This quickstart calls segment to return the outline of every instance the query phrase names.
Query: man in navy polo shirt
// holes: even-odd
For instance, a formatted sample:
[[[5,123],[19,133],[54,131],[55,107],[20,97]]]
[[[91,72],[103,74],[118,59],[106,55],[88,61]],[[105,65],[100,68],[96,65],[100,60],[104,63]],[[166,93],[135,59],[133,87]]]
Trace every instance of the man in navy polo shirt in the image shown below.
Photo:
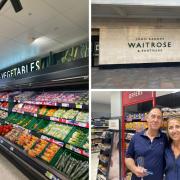
[[[164,154],[165,148],[167,144],[167,138],[165,134],[160,131],[160,129],[162,122],[162,113],[160,109],[155,107],[156,108],[151,109],[151,110],[147,116],[146,121],[147,119],[148,128],[141,132],[135,134],[131,140],[127,151],[126,154],[125,162],[127,167],[133,174],[131,179],[134,180],[141,180],[142,177],[143,179],[144,180],[163,180],[164,169],[165,165]]]

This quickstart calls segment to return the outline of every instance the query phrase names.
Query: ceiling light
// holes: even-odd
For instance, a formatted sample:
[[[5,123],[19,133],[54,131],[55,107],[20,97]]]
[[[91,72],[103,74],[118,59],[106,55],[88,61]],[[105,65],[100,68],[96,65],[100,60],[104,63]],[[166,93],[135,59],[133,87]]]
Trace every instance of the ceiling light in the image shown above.
[[[21,3],[20,0],[10,0],[13,7],[16,13],[22,10],[23,8]],[[0,0],[0,10],[1,10],[7,1],[8,0]]]
[[[49,43],[51,39],[49,39],[49,38],[45,36],[40,36],[42,37],[34,38],[32,44],[37,45],[44,45]]]
[[[3,6],[4,6],[7,1],[8,0],[0,0],[0,10],[1,10]]]
[[[10,0],[13,7],[16,13],[22,10],[23,8],[21,3],[20,0]]]

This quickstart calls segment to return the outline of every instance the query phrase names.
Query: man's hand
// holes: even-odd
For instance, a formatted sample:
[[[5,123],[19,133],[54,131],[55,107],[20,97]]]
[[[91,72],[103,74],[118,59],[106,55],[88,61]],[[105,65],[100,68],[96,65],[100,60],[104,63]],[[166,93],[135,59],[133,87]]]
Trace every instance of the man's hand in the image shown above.
[[[142,167],[140,167],[136,166],[133,171],[134,174],[138,177],[142,177],[147,176],[147,171],[146,173],[147,170]]]

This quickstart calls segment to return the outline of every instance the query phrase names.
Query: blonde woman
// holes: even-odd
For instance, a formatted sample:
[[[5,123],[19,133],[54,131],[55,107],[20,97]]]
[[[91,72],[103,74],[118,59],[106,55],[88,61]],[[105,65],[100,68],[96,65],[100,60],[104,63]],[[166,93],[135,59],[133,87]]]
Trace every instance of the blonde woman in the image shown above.
[[[166,148],[165,153],[166,166],[165,171],[165,180],[180,180],[180,118],[174,117],[168,120],[167,130],[169,138],[169,142],[170,142],[168,147]]]

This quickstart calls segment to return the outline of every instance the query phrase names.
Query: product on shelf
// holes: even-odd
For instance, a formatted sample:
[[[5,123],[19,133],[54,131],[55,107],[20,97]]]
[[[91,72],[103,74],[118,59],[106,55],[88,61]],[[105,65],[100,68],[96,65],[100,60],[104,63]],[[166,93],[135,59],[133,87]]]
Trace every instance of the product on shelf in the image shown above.
[[[97,175],[97,180],[106,180],[107,179],[104,175],[100,174]]]
[[[129,130],[134,130],[138,132],[143,130],[147,128],[147,122],[130,122],[125,124],[125,128]]]
[[[39,110],[39,113],[37,114],[44,115],[45,115],[48,109],[46,106],[42,106]]]
[[[86,112],[79,112],[77,116],[76,117],[76,121],[79,122],[88,122],[89,120],[89,114]]]
[[[48,116],[52,117],[57,110],[56,108],[52,108],[54,109],[49,109],[46,114],[46,116]]]
[[[41,158],[49,163],[53,158],[58,151],[59,151],[60,147],[58,145],[51,143],[46,149],[42,155]]]
[[[1,110],[0,111],[0,118],[2,119],[6,119],[8,116],[8,112]]]
[[[13,126],[9,124],[10,125],[0,125],[0,135],[4,136],[6,134],[12,130]]]
[[[104,151],[109,151],[111,149],[111,145],[109,144],[102,144],[101,149]]]
[[[59,109],[55,112],[53,116],[55,117],[62,118],[64,114],[65,114],[67,110],[61,108]]]
[[[144,121],[145,120],[148,113],[129,113],[125,116],[125,120],[128,121],[136,120],[140,120]]]
[[[71,155],[71,153],[67,153],[66,150],[60,157],[56,163],[55,166],[60,172],[62,172],[67,175],[70,179],[75,180],[88,180],[89,176],[89,166],[88,161],[84,161],[84,162],[80,160],[79,159],[78,157],[76,158]]]
[[[40,106],[28,104],[25,104],[22,109],[23,112],[27,112],[35,114],[37,114],[39,107]]]
[[[86,93],[82,93],[81,95],[80,93],[80,98],[78,100],[77,99],[75,103],[78,104],[83,104],[88,105],[89,101],[88,103],[88,94]]]
[[[9,139],[10,141],[15,142],[23,131],[23,129],[19,128],[13,128],[12,130],[5,135],[5,138]]]
[[[70,103],[75,103],[80,101],[82,94],[77,92],[72,92],[74,93],[64,93],[62,97],[61,98],[61,102]]]
[[[77,110],[71,109],[67,111],[62,117],[62,118],[69,119],[74,119],[77,115],[79,111]]]
[[[163,117],[168,117],[166,118],[173,116],[180,116],[180,108],[169,108],[165,107],[167,108],[162,108],[163,113]]]
[[[88,106],[88,97],[87,93],[75,92],[45,92],[43,93],[42,93],[31,98],[31,100],[35,101],[44,102],[48,102],[65,103],[70,103],[83,104],[87,104]]]
[[[12,110],[13,112],[17,112],[22,113],[23,112],[22,109],[24,104],[22,103],[18,103],[20,104],[17,104],[14,106]]]
[[[19,101],[26,101],[36,92],[30,91],[26,91],[24,92],[19,94],[14,97],[14,100]]]
[[[63,139],[68,135],[72,128],[72,126],[65,125],[63,124],[59,124],[54,122],[50,122],[48,126],[44,128],[42,132],[45,134],[52,136],[61,140],[65,140]]]
[[[9,97],[9,93],[7,92],[1,92],[0,95],[0,99],[8,99]]]
[[[104,166],[101,164],[99,164],[98,166],[98,170],[99,168],[101,172],[105,175],[107,175],[108,168]]]
[[[29,149],[28,152],[27,152],[30,157],[35,157],[40,155],[40,154],[45,148],[48,144],[49,143],[45,140],[39,139],[38,141],[33,148]]]
[[[28,135],[26,141],[25,139],[25,144],[24,142],[23,148],[27,151],[32,148],[39,139],[39,138],[33,135]]]
[[[72,134],[72,135],[68,142],[70,144],[75,145],[79,147],[82,147],[82,143],[86,140],[87,136],[87,133],[85,133],[81,130],[80,129],[76,131]]]
[[[23,131],[16,141],[17,144],[21,146],[24,146],[28,140],[31,135],[26,131]]]
[[[58,102],[59,99],[62,95],[62,93],[54,92],[46,92],[42,93],[31,98],[32,100],[42,102]]]
[[[102,154],[100,154],[99,159],[105,162],[107,162],[109,159],[110,158]]]
[[[163,121],[162,129],[163,127],[163,129],[167,129],[167,126],[168,122],[167,121]]]
[[[26,128],[26,126],[27,126],[32,122],[30,121],[34,118],[31,116],[22,116],[18,119],[18,123],[17,121],[16,124],[22,127]]]
[[[88,136],[86,141],[85,142],[83,146],[84,149],[89,149],[89,136]]]
[[[0,102],[0,108],[6,108],[7,110],[8,106],[8,102]]]

